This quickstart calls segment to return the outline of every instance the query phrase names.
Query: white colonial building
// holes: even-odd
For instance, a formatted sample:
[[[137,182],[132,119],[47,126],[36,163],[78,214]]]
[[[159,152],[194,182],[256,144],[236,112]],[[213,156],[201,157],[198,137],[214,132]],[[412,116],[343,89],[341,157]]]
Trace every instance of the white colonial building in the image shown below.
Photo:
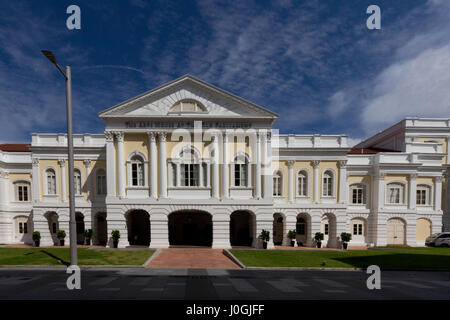
[[[101,112],[99,116],[105,123],[105,134],[80,134],[74,136],[77,237],[82,242],[84,229],[93,229],[94,243],[108,245],[111,231],[117,229],[122,235],[118,246],[139,245],[162,248],[171,245],[201,245],[223,248],[234,246],[260,246],[258,236],[263,229],[271,231],[270,248],[275,244],[288,244],[287,231],[297,229],[297,243],[312,247],[315,232],[325,233],[325,245],[339,248],[341,232],[352,233],[351,245],[423,245],[426,237],[445,228],[450,230],[450,219],[444,205],[450,203],[448,192],[450,118],[442,119],[407,118],[352,148],[348,147],[346,135],[313,135],[279,134],[271,128],[278,115],[270,111],[191,76],[185,76]],[[0,144],[0,243],[30,243],[33,230],[42,233],[41,245],[55,244],[58,229],[69,231],[67,138],[65,134],[32,134],[31,145]]]

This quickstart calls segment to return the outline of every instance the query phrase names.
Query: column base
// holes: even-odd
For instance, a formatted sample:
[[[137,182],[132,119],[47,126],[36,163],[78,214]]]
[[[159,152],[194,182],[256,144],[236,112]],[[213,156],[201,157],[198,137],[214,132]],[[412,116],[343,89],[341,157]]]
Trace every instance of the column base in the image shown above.
[[[160,249],[165,248],[169,248],[170,244],[167,242],[153,242],[155,241],[151,242],[149,247],[151,248]]]

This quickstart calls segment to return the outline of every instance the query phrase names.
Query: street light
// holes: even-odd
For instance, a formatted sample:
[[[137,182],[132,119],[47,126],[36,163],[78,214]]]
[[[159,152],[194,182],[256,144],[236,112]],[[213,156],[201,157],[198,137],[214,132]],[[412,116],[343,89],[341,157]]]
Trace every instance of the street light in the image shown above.
[[[72,101],[71,78],[71,70],[69,66],[65,66],[65,73],[59,66],[55,57],[51,51],[42,50],[42,52],[52,64],[54,64],[59,71],[64,77],[66,81],[66,99],[67,117],[68,151],[69,182],[69,197],[70,219],[69,224],[70,246],[70,265],[77,265],[78,263],[77,253],[76,232],[75,210],[74,187],[74,171],[73,148],[73,139],[72,116]]]

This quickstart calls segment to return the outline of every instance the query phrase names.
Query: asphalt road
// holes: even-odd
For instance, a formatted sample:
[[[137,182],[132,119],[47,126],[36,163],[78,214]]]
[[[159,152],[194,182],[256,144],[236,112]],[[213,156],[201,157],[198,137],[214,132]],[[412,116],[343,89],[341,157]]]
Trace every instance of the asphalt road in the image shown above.
[[[381,271],[381,290],[368,290],[366,282],[369,275],[362,271],[323,271],[257,270],[179,269],[110,268],[81,269],[81,290],[67,290],[66,280],[69,275],[65,273],[65,269],[9,268],[1,268],[0,273],[0,299],[105,299],[156,300],[160,299],[231,300],[271,300],[352,299],[375,300],[410,299],[450,299],[450,272]]]

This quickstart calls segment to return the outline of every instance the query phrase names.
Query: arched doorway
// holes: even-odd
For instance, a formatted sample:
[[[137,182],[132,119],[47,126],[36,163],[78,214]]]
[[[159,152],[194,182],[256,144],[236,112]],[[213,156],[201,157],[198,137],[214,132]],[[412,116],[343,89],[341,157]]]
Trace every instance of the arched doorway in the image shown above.
[[[57,238],[57,233],[59,230],[59,225],[58,216],[56,212],[46,212],[44,216],[46,217],[48,224],[49,232],[52,239],[52,241],[54,245],[58,245],[59,244],[59,240]]]
[[[418,245],[424,245],[427,237],[431,236],[432,230],[432,225],[431,221],[425,218],[419,218],[418,220],[417,218],[416,229],[416,240]]]
[[[284,219],[283,215],[279,213],[275,213],[274,215],[273,226],[273,239],[274,245],[282,245],[284,233]]]
[[[230,242],[232,246],[252,246],[255,239],[255,216],[251,213],[247,211],[236,211],[231,214],[230,219]]]
[[[127,213],[126,216],[128,235],[128,241],[130,245],[150,246],[150,217],[148,213],[144,210],[132,210]]]
[[[187,211],[180,211],[171,213],[168,220],[169,226],[169,245],[181,245],[204,246],[212,246],[212,217],[208,212],[185,210]]]
[[[85,229],[84,216],[82,213],[78,212],[75,213],[76,226],[77,240],[77,244],[84,244],[84,233]]]
[[[405,223],[402,219],[398,218],[392,218],[387,221],[387,244],[390,245],[405,245],[406,243],[406,235],[405,228],[406,224]]]
[[[107,242],[107,228],[106,213],[102,212],[100,212],[96,214],[96,233],[97,235],[96,244],[106,246]]]
[[[310,216],[306,213],[302,213],[297,215],[296,227],[297,235],[296,240],[300,246],[306,246],[311,244],[311,235],[310,231],[311,229],[310,225],[311,221]]]
[[[321,222],[321,231],[324,235],[323,246],[330,247],[336,247],[337,245],[336,224],[336,219],[334,215],[330,213],[328,213],[323,215]]]

